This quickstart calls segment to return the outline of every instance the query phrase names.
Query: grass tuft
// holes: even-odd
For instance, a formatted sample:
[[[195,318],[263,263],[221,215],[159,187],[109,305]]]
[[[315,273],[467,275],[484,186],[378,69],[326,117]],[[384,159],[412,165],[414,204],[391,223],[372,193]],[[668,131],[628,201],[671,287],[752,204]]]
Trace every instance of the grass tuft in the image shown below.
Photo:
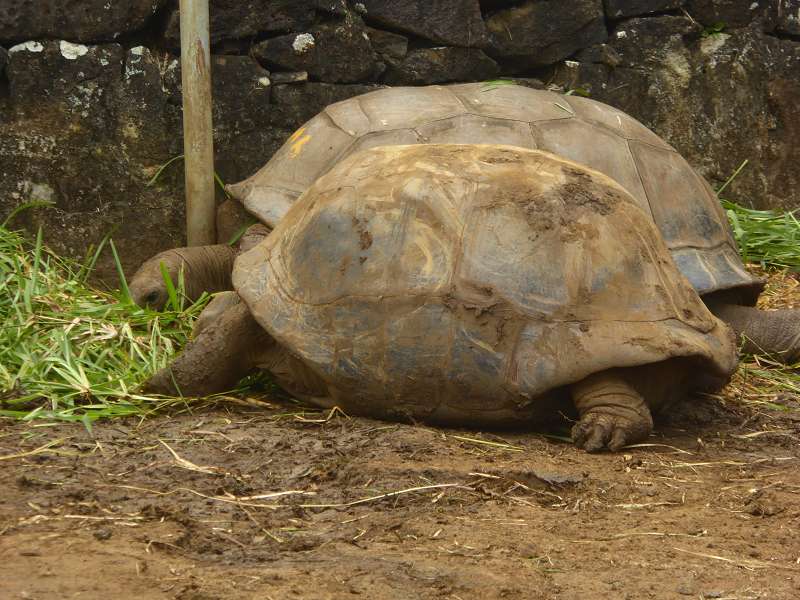
[[[122,291],[117,293],[100,292],[87,286],[86,278],[103,246],[92,252],[83,265],[59,257],[45,248],[40,230],[33,245],[20,234],[0,225],[0,381],[0,415],[30,420],[39,419],[81,421],[87,424],[98,418],[146,414],[176,403],[185,403],[184,399],[151,397],[136,392],[139,384],[165,365],[186,342],[194,319],[202,309],[207,297],[181,310],[182,300],[175,298],[167,312],[159,313],[133,305],[120,267]],[[116,249],[110,245],[119,266]]]
[[[795,211],[781,214],[774,211],[750,209],[723,199],[721,201],[726,211],[744,262],[758,264],[765,267],[787,268],[800,271],[800,223],[795,216]]]
[[[721,195],[746,167],[750,161],[745,160],[719,188],[717,194],[728,216],[742,258],[745,263],[759,264],[762,268],[769,267],[784,269],[800,270],[800,223],[795,216],[796,211],[781,213],[769,210],[751,209],[725,199]]]

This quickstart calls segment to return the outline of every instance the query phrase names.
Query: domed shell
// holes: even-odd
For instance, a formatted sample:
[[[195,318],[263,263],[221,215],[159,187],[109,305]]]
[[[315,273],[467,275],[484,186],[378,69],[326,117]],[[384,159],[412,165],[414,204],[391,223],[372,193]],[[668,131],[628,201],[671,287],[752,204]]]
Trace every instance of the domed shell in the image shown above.
[[[672,147],[629,115],[597,101],[517,86],[478,83],[448,86],[386,88],[331,105],[299,129],[261,170],[245,181],[228,188],[257,218],[274,227],[294,202],[312,183],[343,159],[359,151],[377,146],[437,143],[482,144],[505,144],[548,151],[602,172],[624,187],[657,225],[678,266],[700,294],[739,287],[754,302],[764,284],[747,272],[741,262],[724,213],[712,189]]]
[[[547,153],[508,146],[472,145],[414,145],[377,148],[349,157],[320,179],[297,201],[266,240],[236,260],[234,286],[255,317],[276,340],[326,382],[332,399],[347,411],[383,416],[401,414],[432,420],[495,423],[538,417],[562,387],[604,369],[656,363],[678,357],[694,357],[704,370],[727,376],[735,367],[736,351],[729,329],[715,319],[676,268],[651,220],[624,189],[603,175]]]

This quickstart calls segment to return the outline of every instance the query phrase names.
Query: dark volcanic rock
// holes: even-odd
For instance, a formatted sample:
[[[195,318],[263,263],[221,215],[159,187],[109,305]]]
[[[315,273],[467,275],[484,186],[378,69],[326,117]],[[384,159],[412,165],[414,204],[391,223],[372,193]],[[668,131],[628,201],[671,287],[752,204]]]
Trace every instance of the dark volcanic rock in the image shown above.
[[[770,31],[774,29],[777,16],[777,5],[779,0],[687,0],[687,10],[695,19],[704,25],[710,27],[722,24],[726,29],[744,27],[755,24],[765,31]]]
[[[347,0],[316,0],[315,4],[317,9],[326,13],[338,16],[344,16],[350,13],[351,10],[347,3]],[[357,12],[363,12],[362,10]]]
[[[417,49],[409,53],[403,61],[387,73],[386,82],[390,84],[411,85],[419,85],[441,83],[457,81],[477,81],[489,79],[498,75],[499,69],[497,63],[480,50],[471,48],[445,47]]]
[[[365,7],[364,17],[367,22],[378,27],[409,33],[439,43],[456,46],[471,47],[485,47],[487,43],[487,32],[481,14],[478,0],[363,0],[359,3]]]
[[[521,4],[496,12],[487,19],[487,26],[491,35],[490,55],[517,60],[523,64],[532,65],[543,65],[555,63],[588,46],[603,42],[607,39],[602,0],[575,0],[569,3],[558,0],[527,0]]]
[[[133,48],[126,55],[120,45],[87,46],[50,42],[44,44],[30,43],[11,52],[8,70],[10,101],[13,117],[0,127],[0,152],[2,168],[0,175],[0,212],[6,214],[17,205],[33,200],[49,200],[56,205],[51,209],[23,213],[19,219],[32,230],[42,225],[49,245],[62,254],[82,257],[91,243],[95,244],[112,231],[124,263],[133,268],[150,254],[182,242],[183,202],[180,192],[182,180],[167,172],[158,187],[149,188],[146,184],[162,163],[181,152],[180,116],[176,107],[170,105],[161,85],[159,61],[143,48]],[[111,283],[115,280],[112,257],[104,255],[98,264],[98,274]]]
[[[382,60],[388,64],[396,64],[404,59],[408,52],[409,40],[404,36],[368,27],[367,32],[373,48]]]
[[[155,167],[182,153],[180,135],[175,136],[173,132],[182,132],[179,83],[180,79],[179,61],[174,57],[160,56],[146,48],[140,46],[129,49],[125,57],[122,78],[112,84],[117,94],[104,116],[113,130],[104,132],[98,127],[97,132],[101,142],[114,135],[120,140],[125,153],[125,161],[132,165],[146,165],[145,170]],[[130,185],[134,177],[120,183]]]
[[[272,69],[298,71],[307,71],[311,78],[326,82],[350,83],[369,80],[381,73],[381,69],[365,28],[360,19],[347,18],[340,21],[320,24],[307,33],[285,35],[269,39],[254,46],[252,50],[253,55],[263,64]]]
[[[604,43],[592,46],[581,51],[575,56],[575,60],[580,62],[597,63],[604,64],[610,67],[614,67],[619,66],[622,61],[620,54],[609,44]]]
[[[251,57],[239,56],[213,56],[212,61],[212,74],[214,109],[215,168],[224,181],[231,183],[243,179],[262,166],[268,159],[267,148],[274,146],[273,121],[270,114],[271,92],[270,74]]]
[[[212,44],[225,40],[251,38],[263,33],[286,32],[298,31],[310,27],[314,20],[316,0],[210,0],[210,32]],[[180,19],[179,12],[176,8],[171,15],[165,36],[172,46],[178,48],[180,39]]]
[[[122,34],[138,30],[144,27],[148,21],[169,0],[127,0],[123,2],[104,0],[3,0],[0,4],[0,42],[19,41],[38,39],[63,39],[80,42],[104,41],[116,39]]]
[[[271,73],[270,78],[272,84],[276,85],[294,83],[302,83],[308,81],[308,73],[305,71],[299,71],[297,72],[285,72]]]
[[[62,41],[37,42],[31,41],[12,47],[9,52],[7,72],[12,110],[21,117],[39,117],[41,112],[53,112],[53,118],[66,121],[83,118],[91,120],[98,106],[106,106],[122,71],[123,48],[116,44],[88,46]],[[105,116],[100,113],[96,117],[101,119]]]
[[[5,70],[8,60],[8,51],[4,48],[0,47],[0,76],[2,76]]]
[[[280,123],[287,127],[286,137],[302,124],[313,117],[330,104],[378,89],[384,86],[374,85],[338,85],[308,82],[303,84],[278,85],[274,87],[272,96],[273,104],[271,111],[274,123]]]
[[[689,40],[700,40],[702,32],[702,28],[689,18],[674,16],[665,16],[654,18],[635,18],[621,24],[614,32],[609,46],[618,54],[621,66],[633,68],[641,67],[658,68],[659,62],[663,56],[660,46],[669,46],[675,44],[682,46]]]
[[[800,0],[778,0],[777,29],[782,33],[793,35],[800,36]]]
[[[796,142],[800,133],[800,104],[796,100],[800,91],[800,43],[766,35],[755,29],[743,29],[734,34],[701,35],[701,27],[678,16],[624,21],[612,35],[609,44],[621,57],[620,67],[612,68],[603,64],[580,63],[572,68],[560,68],[555,80],[566,88],[590,90],[592,97],[618,107],[634,116],[667,140],[711,182],[722,183],[746,158],[750,163],[728,189],[725,195],[742,203],[762,207],[792,209],[797,207],[797,191],[800,187],[800,147]]]
[[[607,16],[612,19],[616,19],[664,11],[672,10],[680,7],[684,4],[684,0],[604,0],[605,7]]]

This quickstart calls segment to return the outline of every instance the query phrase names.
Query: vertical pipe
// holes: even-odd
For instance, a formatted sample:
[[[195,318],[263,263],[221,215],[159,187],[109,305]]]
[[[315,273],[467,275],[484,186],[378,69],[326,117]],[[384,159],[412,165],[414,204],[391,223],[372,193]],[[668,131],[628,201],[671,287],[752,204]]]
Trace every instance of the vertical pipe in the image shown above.
[[[189,246],[216,244],[212,114],[212,101],[210,71],[209,0],[180,0],[181,60],[182,76],[186,204],[187,240]]]

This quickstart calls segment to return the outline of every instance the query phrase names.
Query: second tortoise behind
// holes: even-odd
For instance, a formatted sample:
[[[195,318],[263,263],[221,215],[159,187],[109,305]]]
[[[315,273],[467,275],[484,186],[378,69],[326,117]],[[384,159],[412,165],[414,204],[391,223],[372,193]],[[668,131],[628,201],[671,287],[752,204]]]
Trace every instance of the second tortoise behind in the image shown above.
[[[296,199],[320,177],[345,158],[364,149],[390,145],[427,144],[500,144],[547,151],[603,173],[627,190],[639,206],[654,221],[679,268],[701,295],[736,289],[751,303],[761,290],[762,284],[743,267],[723,209],[710,187],[671,146],[632,117],[615,108],[593,100],[514,85],[492,85],[477,83],[446,86],[385,88],[330,105],[296,132],[261,170],[242,182],[228,187],[233,197],[262,222],[274,228]]]

